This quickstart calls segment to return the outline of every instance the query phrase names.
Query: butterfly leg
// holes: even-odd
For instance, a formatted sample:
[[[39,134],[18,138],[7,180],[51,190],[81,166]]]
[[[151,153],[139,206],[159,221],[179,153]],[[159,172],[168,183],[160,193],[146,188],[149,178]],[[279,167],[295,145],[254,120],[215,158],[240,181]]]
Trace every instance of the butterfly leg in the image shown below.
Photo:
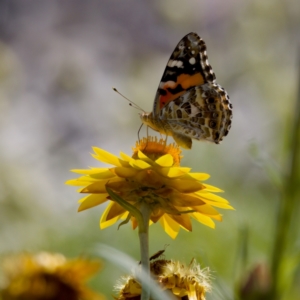
[[[145,123],[142,123],[139,129],[137,134],[138,136],[138,140],[140,143],[140,136],[139,138],[140,132],[140,131],[142,127],[144,124]],[[148,135],[148,126],[147,128],[147,137]]]
[[[143,150],[144,152],[146,150],[148,143],[149,131],[149,127],[148,125],[146,131],[147,135],[147,139],[145,147]],[[141,126],[139,130],[140,132],[140,130],[142,126]]]

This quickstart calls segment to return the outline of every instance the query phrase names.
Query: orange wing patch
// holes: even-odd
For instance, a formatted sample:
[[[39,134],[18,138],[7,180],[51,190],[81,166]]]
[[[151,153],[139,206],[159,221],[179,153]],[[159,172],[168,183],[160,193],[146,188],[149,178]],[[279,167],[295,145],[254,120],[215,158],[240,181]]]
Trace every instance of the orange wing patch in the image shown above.
[[[189,88],[200,85],[204,84],[204,80],[203,76],[199,73],[193,75],[185,74],[178,75],[177,82],[170,81],[166,82],[162,88],[166,93],[165,95],[161,95],[159,98],[159,105],[160,109],[161,109],[170,102],[176,99],[186,92]],[[176,93],[172,93],[172,90],[176,90],[176,89],[180,84],[182,88],[181,92]]]

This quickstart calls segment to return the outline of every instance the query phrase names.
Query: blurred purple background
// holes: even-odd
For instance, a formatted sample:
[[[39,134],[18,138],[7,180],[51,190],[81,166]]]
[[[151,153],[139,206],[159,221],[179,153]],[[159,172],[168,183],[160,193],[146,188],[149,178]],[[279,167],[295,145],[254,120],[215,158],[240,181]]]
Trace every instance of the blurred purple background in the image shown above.
[[[196,31],[207,43],[209,60],[217,76],[217,82],[227,90],[233,104],[233,125],[229,134],[220,145],[194,142],[192,151],[184,151],[183,166],[191,166],[195,172],[206,172],[212,175],[208,182],[225,190],[225,196],[237,210],[224,212],[224,221],[213,230],[194,223],[194,230],[191,234],[182,230],[174,242],[157,225],[150,226],[151,253],[163,249],[165,243],[171,244],[166,253],[167,257],[182,258],[188,262],[193,256],[212,268],[218,280],[215,288],[217,292],[211,299],[225,299],[224,290],[231,297],[235,279],[234,271],[239,238],[242,228],[250,228],[251,243],[248,264],[268,256],[274,221],[274,203],[278,200],[276,187],[280,182],[281,171],[286,155],[290,124],[297,92],[297,58],[299,42],[300,5],[295,1],[250,1],[194,0],[186,2],[177,0],[154,1],[80,0],[0,0],[0,253],[45,250],[62,252],[70,256],[86,253],[98,242],[107,243],[139,259],[137,235],[126,225],[117,232],[117,226],[101,231],[98,225],[103,206],[77,214],[79,196],[74,188],[64,185],[65,180],[76,177],[68,170],[100,165],[90,156],[91,146],[97,146],[118,155],[121,150],[131,156],[131,147],[135,144],[140,123],[138,111],[130,107],[126,101],[111,90],[113,86],[147,111],[151,111],[155,93],[168,59],[179,40],[190,31]],[[107,268],[103,274],[110,274],[106,292],[110,296],[111,286],[121,271]],[[145,128],[140,136],[146,136]],[[189,247],[179,247],[188,243]]]

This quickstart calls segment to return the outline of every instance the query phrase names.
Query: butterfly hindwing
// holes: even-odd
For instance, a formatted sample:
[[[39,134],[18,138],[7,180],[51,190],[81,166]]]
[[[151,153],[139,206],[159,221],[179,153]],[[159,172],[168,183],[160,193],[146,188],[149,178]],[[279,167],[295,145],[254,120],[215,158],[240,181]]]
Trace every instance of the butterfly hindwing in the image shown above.
[[[184,135],[197,140],[206,140],[212,142],[218,143],[221,141],[222,137],[227,135],[231,125],[231,105],[226,91],[216,83],[208,83],[191,88],[185,93],[162,108],[160,115],[161,120],[167,120],[168,124],[174,133]]]

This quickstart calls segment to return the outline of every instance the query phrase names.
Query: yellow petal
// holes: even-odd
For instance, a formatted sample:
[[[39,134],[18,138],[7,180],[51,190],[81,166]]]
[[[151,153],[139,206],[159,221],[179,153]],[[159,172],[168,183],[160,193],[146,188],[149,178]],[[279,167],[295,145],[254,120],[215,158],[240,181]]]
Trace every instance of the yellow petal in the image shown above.
[[[72,172],[85,175],[90,175],[92,174],[105,172],[109,170],[108,168],[93,168],[89,169],[72,169],[71,172]]]
[[[84,183],[87,185],[88,184],[98,181],[98,179],[93,178],[89,175],[85,175],[87,176],[82,176],[78,178],[77,177],[77,181]]]
[[[205,189],[206,191],[215,192],[224,192],[224,191],[218,188],[208,184],[204,184],[203,182],[203,186],[204,185],[206,189]]]
[[[205,225],[212,228],[215,228],[215,224],[211,219],[211,218],[204,215],[200,213],[192,213],[192,215],[196,220]]]
[[[142,152],[139,150],[138,153],[138,158],[142,160],[144,160],[149,162],[152,160]]]
[[[84,171],[90,171],[88,175],[82,176],[77,179],[77,180],[82,181],[90,181],[92,182],[101,179],[109,179],[115,177],[115,174],[109,169],[105,170],[100,171],[102,172],[97,172],[93,170],[86,170]],[[79,171],[83,171],[84,170],[79,170]],[[87,173],[89,172],[85,172]]]
[[[104,229],[115,224],[119,219],[119,217],[116,217],[108,221],[101,221],[100,219],[100,228],[103,229]]]
[[[118,167],[114,167],[112,171],[119,177],[126,178],[132,177],[137,174],[138,170],[137,170],[133,168]]]
[[[111,183],[120,182],[124,180],[125,179],[117,178],[113,178],[110,180],[105,180],[97,181],[87,186],[81,190],[81,193],[96,193],[100,194],[108,192],[106,190],[106,184]]]
[[[171,167],[173,165],[174,161],[174,160],[171,154],[166,154],[160,157],[156,160],[155,159],[155,163],[162,167]]]
[[[162,175],[166,177],[173,178],[179,177],[184,175],[190,171],[192,169],[188,168],[172,167],[167,167],[163,168],[157,168],[157,171]]]
[[[108,172],[104,172],[92,174],[89,176],[92,178],[98,179],[96,180],[103,179],[109,179],[115,177],[115,174],[110,170],[106,171]]]
[[[129,162],[132,158],[128,155],[122,152],[120,152],[120,157],[125,161]]]
[[[182,227],[188,231],[192,231],[192,226],[190,218],[188,214],[183,214],[179,215],[167,215],[176,222]]]
[[[192,208],[203,214],[208,215],[219,215],[220,213],[215,209],[211,206],[206,204],[202,205],[196,206],[194,206]]]
[[[182,207],[188,207],[202,205],[207,203],[195,194],[190,194],[180,193],[176,191],[171,191],[173,192],[169,193],[169,198],[172,204],[172,205]]]
[[[165,214],[160,220],[160,222],[162,226],[165,231],[171,238],[175,239],[178,234],[180,227],[177,222],[176,222],[167,215]]]
[[[167,185],[171,187],[172,187],[180,192],[185,193],[191,193],[196,192],[203,189],[204,187],[202,184],[197,181],[192,180],[180,179],[175,179],[173,180],[168,180]]]
[[[110,202],[103,213],[100,220],[100,228],[103,229],[108,227],[112,225],[118,221],[122,216],[122,214],[108,220],[107,219],[108,215],[109,215],[112,208],[115,204],[115,202]]]
[[[128,163],[134,168],[139,169],[146,169],[151,167],[151,165],[146,162],[142,160],[140,160],[130,159],[132,160]]]
[[[124,213],[125,209],[120,205],[116,202],[112,202],[112,204],[109,211],[107,212],[106,219],[107,221],[116,217],[117,216],[119,216]]]
[[[217,195],[210,193],[206,192],[206,190],[204,190],[202,191],[194,193],[200,198],[204,200],[202,201],[209,200],[217,202],[227,204],[229,204],[229,202],[225,199]]]
[[[216,215],[206,215],[209,217],[218,221],[222,221],[222,215],[220,214]]]
[[[77,179],[71,179],[73,180],[69,180],[65,182],[65,184],[75,186],[85,186],[90,183],[86,181],[81,181]]]
[[[138,227],[138,223],[136,219],[137,218],[131,217],[130,221],[131,219],[131,222],[133,231],[134,230]]]
[[[98,160],[105,163],[111,164],[117,166],[122,166],[121,160],[116,156],[104,150],[97,147],[93,147],[93,149],[96,154],[92,154],[93,157]]]
[[[228,204],[224,203],[217,202],[205,199],[203,199],[204,202],[212,206],[222,208],[224,209],[235,210],[233,207]]]
[[[165,214],[165,210],[164,212],[163,208],[158,208],[160,209],[155,209],[157,210],[153,211],[150,217],[151,222],[155,223]]]
[[[137,154],[138,154],[137,157],[141,160],[147,163],[151,166],[155,165],[154,164],[154,161],[149,158],[149,157],[139,150]]]
[[[80,200],[81,204],[78,209],[78,212],[88,209],[101,204],[107,201],[108,194],[92,194],[94,195],[90,195]]]
[[[208,179],[209,177],[210,179],[210,175],[205,173],[190,173],[187,175],[195,179],[200,181],[204,181]]]

